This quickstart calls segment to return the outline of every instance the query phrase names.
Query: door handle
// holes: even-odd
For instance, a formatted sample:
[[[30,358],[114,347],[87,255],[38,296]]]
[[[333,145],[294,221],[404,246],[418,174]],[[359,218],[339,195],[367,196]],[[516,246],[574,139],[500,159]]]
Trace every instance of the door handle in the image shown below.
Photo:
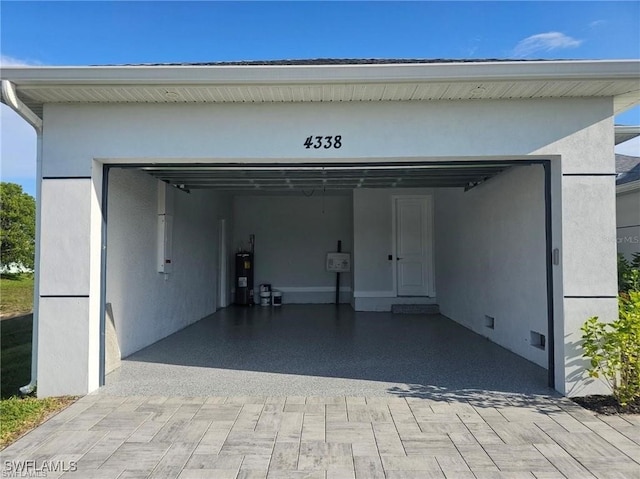
[[[402,260],[404,258],[399,257],[395,258],[398,260]]]

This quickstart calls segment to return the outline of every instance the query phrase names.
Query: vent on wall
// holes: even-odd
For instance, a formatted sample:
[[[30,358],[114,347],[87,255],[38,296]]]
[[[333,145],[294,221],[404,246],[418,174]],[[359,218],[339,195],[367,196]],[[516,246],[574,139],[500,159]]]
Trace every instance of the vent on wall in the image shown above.
[[[534,331],[530,331],[531,343],[532,346],[542,350],[545,350],[546,346],[546,339],[545,335],[539,333]]]
[[[495,318],[487,315],[485,315],[485,318],[484,323],[485,327],[491,329],[495,329]]]

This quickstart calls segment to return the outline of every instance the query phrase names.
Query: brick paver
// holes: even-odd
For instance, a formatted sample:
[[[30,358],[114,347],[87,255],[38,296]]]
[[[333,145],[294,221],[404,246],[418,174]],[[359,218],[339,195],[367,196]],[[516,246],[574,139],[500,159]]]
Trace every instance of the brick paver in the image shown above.
[[[602,417],[581,408],[565,398],[486,394],[481,399],[469,394],[425,397],[305,397],[119,397],[100,395],[87,396],[2,451],[2,477],[31,477],[101,479],[175,478],[242,479],[317,478],[321,479],[432,478],[530,478],[560,478],[577,479],[640,478],[640,421],[637,416]],[[47,467],[46,476],[33,474]]]

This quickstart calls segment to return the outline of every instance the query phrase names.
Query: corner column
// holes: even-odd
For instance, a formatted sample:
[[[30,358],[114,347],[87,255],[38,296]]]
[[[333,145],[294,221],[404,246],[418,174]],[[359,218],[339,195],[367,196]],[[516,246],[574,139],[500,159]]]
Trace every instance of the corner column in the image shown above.
[[[562,392],[569,396],[580,396],[592,394],[607,394],[611,392],[602,380],[590,379],[585,374],[590,362],[583,356],[581,327],[589,317],[597,316],[603,321],[609,322],[617,318],[616,210],[615,197],[615,173],[565,173],[562,177],[563,252],[563,298],[564,320],[563,336],[558,337],[564,348],[563,355],[564,363],[562,382],[556,386],[565,386]]]
[[[84,395],[98,388],[100,380],[100,314],[101,240],[102,221],[101,210],[102,168],[94,168],[93,177],[46,177],[42,179],[40,231],[40,243],[38,315],[38,359],[37,384],[39,397],[66,395]]]

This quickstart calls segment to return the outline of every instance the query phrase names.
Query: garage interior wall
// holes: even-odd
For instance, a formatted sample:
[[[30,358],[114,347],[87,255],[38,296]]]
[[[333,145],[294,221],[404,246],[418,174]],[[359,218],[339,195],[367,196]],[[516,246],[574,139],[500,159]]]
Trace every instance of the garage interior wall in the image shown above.
[[[218,218],[229,218],[230,200],[227,196],[207,190],[196,190],[189,193],[173,191],[174,211],[172,259],[173,271],[167,275],[157,272],[157,224],[158,180],[138,170],[111,168],[109,176],[107,234],[107,279],[106,302],[111,303],[116,331],[122,356],[125,357],[215,312],[217,303],[218,261]]]
[[[233,197],[233,239],[231,251],[249,247],[249,235],[254,234],[256,239],[254,284],[256,289],[263,283],[271,284],[273,288],[283,291],[283,303],[331,303],[335,301],[336,274],[325,271],[326,253],[336,251],[338,239],[342,241],[342,252],[352,252],[352,198],[350,192],[323,195],[321,191],[315,191],[311,197],[301,194],[283,196],[255,195],[237,195]],[[343,273],[341,277],[340,301],[348,304],[351,300],[351,273]]]
[[[442,314],[541,366],[547,368],[547,353],[530,332],[539,333],[547,337],[547,315],[544,171],[540,165],[514,167],[468,191],[450,188],[436,189],[435,202],[435,254],[438,301]],[[491,317],[494,322],[491,330]]]

